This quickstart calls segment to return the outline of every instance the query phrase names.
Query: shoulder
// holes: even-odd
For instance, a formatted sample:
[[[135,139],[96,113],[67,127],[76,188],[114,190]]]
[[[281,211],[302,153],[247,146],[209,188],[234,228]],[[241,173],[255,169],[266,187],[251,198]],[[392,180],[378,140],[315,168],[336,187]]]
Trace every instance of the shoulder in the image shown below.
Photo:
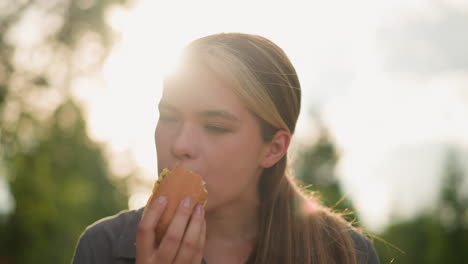
[[[119,212],[118,214],[101,219],[87,227],[84,232],[83,236],[95,237],[96,236],[105,235],[109,237],[117,236],[130,224],[136,220],[140,221],[141,213],[141,209],[137,210],[127,210]]]
[[[355,245],[357,258],[358,257],[359,264],[379,264],[380,262],[378,256],[374,247],[369,239],[357,231],[355,230],[351,230],[351,236]]]
[[[113,216],[104,218],[92,224],[86,228],[79,239],[73,260],[73,264],[84,263],[110,263],[111,258],[122,256],[120,255],[130,256],[134,255],[134,245],[136,230],[142,213],[142,209],[137,210],[131,210],[123,211]]]
[[[380,264],[379,258],[375,249],[371,242],[367,237],[362,234],[361,228],[354,227],[351,223],[344,219],[342,215],[332,211],[328,208],[322,207],[317,210],[323,218],[324,223],[323,227],[326,233],[332,241],[338,242],[334,236],[342,237],[343,233],[345,237],[351,238],[353,244],[357,259],[359,264]]]

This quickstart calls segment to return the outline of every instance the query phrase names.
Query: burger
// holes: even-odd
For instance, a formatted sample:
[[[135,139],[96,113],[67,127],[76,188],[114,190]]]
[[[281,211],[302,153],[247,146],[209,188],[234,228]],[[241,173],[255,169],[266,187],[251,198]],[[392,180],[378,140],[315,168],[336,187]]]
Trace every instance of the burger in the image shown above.
[[[174,216],[181,201],[186,197],[192,197],[191,211],[196,205],[200,204],[204,207],[206,205],[208,193],[206,189],[205,184],[201,176],[187,169],[181,167],[177,167],[171,170],[166,168],[162,171],[157,180],[154,184],[151,196],[148,200],[145,210],[152,201],[162,196],[168,197],[168,202],[164,212],[159,220],[155,231],[156,239],[156,243],[159,245]]]

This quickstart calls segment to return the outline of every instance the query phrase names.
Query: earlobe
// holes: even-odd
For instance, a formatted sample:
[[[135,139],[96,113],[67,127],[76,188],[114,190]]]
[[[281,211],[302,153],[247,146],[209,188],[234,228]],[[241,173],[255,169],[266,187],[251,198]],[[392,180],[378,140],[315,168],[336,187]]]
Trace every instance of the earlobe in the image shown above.
[[[287,152],[291,138],[291,134],[287,131],[282,129],[277,131],[269,144],[268,144],[266,152],[261,165],[263,168],[267,168],[271,167],[277,163]]]

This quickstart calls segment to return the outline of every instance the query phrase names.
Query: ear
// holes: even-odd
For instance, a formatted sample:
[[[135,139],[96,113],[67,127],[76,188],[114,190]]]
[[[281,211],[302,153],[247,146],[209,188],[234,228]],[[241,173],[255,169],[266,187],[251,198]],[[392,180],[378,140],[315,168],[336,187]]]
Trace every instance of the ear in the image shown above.
[[[267,168],[271,167],[277,163],[287,152],[291,139],[291,134],[285,130],[281,129],[276,132],[271,141],[265,147],[265,151],[262,160],[259,165],[263,168]]]

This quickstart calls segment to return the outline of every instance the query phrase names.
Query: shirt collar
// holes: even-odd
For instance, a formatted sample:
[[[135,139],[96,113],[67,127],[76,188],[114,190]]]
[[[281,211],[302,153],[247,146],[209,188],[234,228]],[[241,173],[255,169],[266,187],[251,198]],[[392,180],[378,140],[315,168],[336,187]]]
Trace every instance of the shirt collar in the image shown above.
[[[143,213],[144,207],[131,213],[123,228],[123,230],[118,239],[117,245],[113,253],[114,257],[123,258],[136,259],[136,235],[138,226]]]

